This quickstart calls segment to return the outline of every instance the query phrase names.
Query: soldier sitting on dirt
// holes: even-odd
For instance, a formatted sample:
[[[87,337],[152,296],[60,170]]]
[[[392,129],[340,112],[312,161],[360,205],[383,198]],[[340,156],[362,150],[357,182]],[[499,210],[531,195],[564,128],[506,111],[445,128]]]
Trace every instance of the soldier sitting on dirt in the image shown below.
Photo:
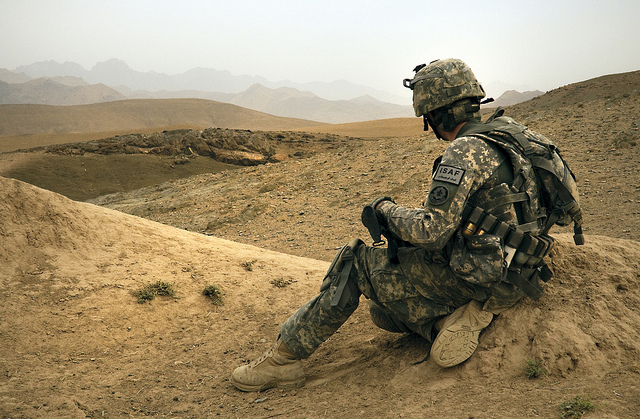
[[[415,77],[404,81],[405,86],[412,89],[415,114],[424,118],[426,131],[431,126],[438,138],[451,142],[443,155],[435,162],[430,190],[421,209],[411,209],[400,206],[387,197],[375,199],[363,212],[363,220],[374,236],[376,231],[385,234],[389,248],[371,247],[356,239],[342,248],[331,265],[317,296],[304,305],[283,324],[274,346],[256,361],[239,367],[232,373],[231,382],[242,391],[259,391],[273,387],[300,387],[306,382],[301,360],[308,357],[345,322],[358,306],[361,293],[369,300],[373,323],[390,332],[417,333],[431,343],[430,358],[442,368],[458,365],[472,356],[478,344],[480,332],[491,323],[494,316],[511,307],[526,295],[537,300],[542,293],[541,282],[552,276],[543,259],[553,247],[553,239],[546,234],[554,224],[565,225],[574,220],[577,244],[582,244],[581,215],[573,176],[550,140],[504,116],[499,108],[485,123],[480,121],[480,105],[485,92],[468,66],[458,59],[446,59],[415,67]]]

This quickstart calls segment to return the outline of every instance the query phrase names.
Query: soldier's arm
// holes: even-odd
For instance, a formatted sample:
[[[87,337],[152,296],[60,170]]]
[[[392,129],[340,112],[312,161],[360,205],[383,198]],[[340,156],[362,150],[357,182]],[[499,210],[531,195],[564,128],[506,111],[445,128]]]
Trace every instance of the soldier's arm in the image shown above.
[[[390,230],[401,239],[428,250],[438,250],[443,248],[460,225],[464,207],[468,199],[493,173],[499,165],[500,158],[496,151],[480,139],[472,137],[461,137],[452,142],[445,152],[441,161],[434,174],[433,180],[423,208],[413,209],[402,207],[388,201],[383,202],[378,208],[386,218]]]

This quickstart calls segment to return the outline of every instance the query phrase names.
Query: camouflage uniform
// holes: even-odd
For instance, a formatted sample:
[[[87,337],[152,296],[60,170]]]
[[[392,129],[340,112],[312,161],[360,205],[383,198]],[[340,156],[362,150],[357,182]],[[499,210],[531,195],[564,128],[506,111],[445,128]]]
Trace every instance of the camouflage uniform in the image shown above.
[[[583,243],[582,218],[574,176],[549,140],[504,116],[499,108],[484,124],[480,120],[480,107],[486,94],[468,66],[458,59],[445,59],[415,66],[413,79],[405,79],[403,84],[413,91],[413,106],[417,116],[423,116],[426,131],[430,126],[438,138],[452,141],[442,157],[434,163],[431,188],[421,209],[399,207],[389,198],[379,198],[363,209],[362,219],[376,241],[382,232],[392,245],[387,249],[369,247],[357,239],[344,246],[332,263],[317,296],[302,307],[281,326],[279,338],[263,356],[234,370],[230,381],[241,391],[259,391],[273,387],[299,387],[306,382],[301,360],[306,358],[339,328],[357,308],[361,294],[369,299],[371,317],[374,324],[390,332],[414,332],[433,342],[429,355],[437,366],[448,368],[466,361],[477,348],[480,334],[491,322],[494,316],[512,306],[524,296],[538,299],[543,294],[540,281],[548,281],[553,274],[542,260],[553,247],[553,240],[547,233],[554,224],[564,225],[573,220],[576,245]]]
[[[473,257],[468,257],[464,239],[460,232],[464,207],[469,204],[490,208],[489,204],[510,193],[509,186],[513,180],[513,172],[509,158],[498,146],[468,134],[483,130],[484,124],[476,117],[462,127],[456,139],[449,145],[436,168],[429,192],[422,208],[412,209],[402,207],[390,201],[383,201],[378,208],[384,214],[391,232],[413,246],[399,248],[399,264],[390,263],[386,249],[366,246],[362,241],[353,241],[350,245],[354,257],[349,274],[346,293],[348,297],[341,306],[330,304],[338,290],[339,274],[338,269],[330,269],[319,295],[300,308],[280,328],[281,338],[294,355],[302,359],[306,358],[339,328],[357,308],[361,293],[369,299],[403,329],[417,333],[429,340],[433,339],[435,322],[471,300],[484,302],[484,309],[497,314],[519,301],[525,294],[510,283],[502,281],[504,271],[502,248],[498,245]],[[501,221],[516,224],[516,214],[513,204],[499,206],[489,211]]]

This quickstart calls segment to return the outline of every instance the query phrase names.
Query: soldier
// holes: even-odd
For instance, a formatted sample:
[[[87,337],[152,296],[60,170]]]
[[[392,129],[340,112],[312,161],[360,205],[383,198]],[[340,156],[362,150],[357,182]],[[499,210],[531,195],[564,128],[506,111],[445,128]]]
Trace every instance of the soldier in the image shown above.
[[[572,176],[567,176],[565,193],[550,192],[573,202],[556,205],[543,192],[549,189],[535,175],[530,156],[533,150],[564,170],[564,161],[552,154],[555,148],[549,140],[497,112],[483,124],[480,119],[480,103],[486,94],[468,66],[458,59],[445,59],[416,67],[414,79],[406,79],[403,84],[413,91],[413,104],[416,115],[424,118],[426,131],[430,126],[438,138],[452,143],[435,163],[431,186],[422,208],[410,209],[397,205],[390,197],[378,198],[369,205],[390,243],[400,245],[392,255],[389,249],[368,246],[356,239],[342,248],[329,268],[317,296],[304,305],[285,322],[273,347],[257,360],[234,370],[230,381],[242,391],[259,391],[273,387],[298,387],[304,385],[305,379],[301,360],[308,357],[345,322],[358,306],[361,294],[368,298],[373,324],[390,332],[417,333],[432,343],[430,357],[439,366],[445,368],[460,364],[472,356],[478,344],[480,332],[491,323],[494,316],[509,308],[526,295],[538,299],[542,293],[539,281],[550,279],[550,273],[542,259],[551,249],[554,240],[546,234],[552,225],[579,220],[575,183]],[[550,214],[552,205],[562,208]]]

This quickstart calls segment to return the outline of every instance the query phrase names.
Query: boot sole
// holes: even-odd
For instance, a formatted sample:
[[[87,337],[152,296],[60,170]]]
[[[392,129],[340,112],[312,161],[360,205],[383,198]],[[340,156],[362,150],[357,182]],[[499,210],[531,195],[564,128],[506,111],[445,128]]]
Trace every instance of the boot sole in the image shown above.
[[[459,364],[465,361],[471,357],[477,348],[479,341],[479,335],[491,322],[494,314],[487,312],[480,311],[475,313],[476,319],[478,323],[473,326],[466,324],[455,323],[447,327],[439,333],[434,342],[430,352],[430,356],[437,365],[443,368],[448,368]]]
[[[471,357],[477,348],[479,341],[479,331],[471,332],[465,331],[443,330],[431,349],[431,357],[437,365],[443,368],[448,368],[459,364],[465,361]]]
[[[298,388],[303,387],[306,381],[306,377],[298,380],[281,382],[272,381],[261,385],[249,385],[238,382],[231,378],[230,380],[233,385],[238,389],[242,391],[249,392],[258,392],[266,390],[272,388]]]

